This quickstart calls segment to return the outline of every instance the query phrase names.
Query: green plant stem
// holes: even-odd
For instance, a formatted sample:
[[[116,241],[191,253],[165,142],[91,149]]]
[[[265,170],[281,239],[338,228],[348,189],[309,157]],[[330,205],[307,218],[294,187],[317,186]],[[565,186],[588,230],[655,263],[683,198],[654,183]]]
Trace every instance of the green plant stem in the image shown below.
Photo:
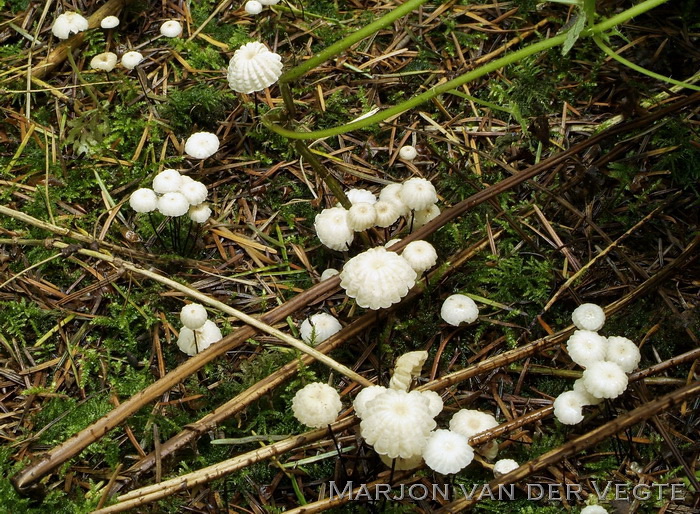
[[[700,91],[700,87],[681,81],[676,80],[656,73],[640,66],[628,60],[621,56],[603,42],[599,36],[593,36],[593,40],[601,50],[613,59],[630,68],[638,72],[661,81],[679,86],[696,91]]]
[[[308,132],[299,132],[281,127],[265,117],[262,118],[263,123],[272,131],[290,139],[316,139],[334,136],[370,126],[402,113],[453,89],[506,66],[520,61],[529,56],[563,44],[566,40],[567,32],[539,42],[534,43],[511,54],[498,59],[413,97],[406,101],[363,119],[344,125],[323,130]],[[585,29],[580,33],[580,38],[595,36],[604,32],[628,20],[664,3],[669,0],[647,0],[593,26]],[[343,49],[357,41],[356,37],[367,32],[372,25],[333,45],[316,57],[325,57],[319,61],[314,58],[288,72],[289,76],[286,81],[299,76]],[[413,2],[408,2],[396,10],[402,9]],[[416,6],[421,3],[416,0]],[[314,60],[314,66],[310,65]]]
[[[365,38],[377,32],[397,19],[406,15],[427,1],[428,0],[410,0],[368,25],[347,37],[335,43],[301,64],[284,73],[278,80],[279,84],[287,83],[303,75],[307,72],[315,68],[324,62]]]
[[[353,206],[345,194],[341,185],[328,171],[308,148],[304,142],[298,140],[294,143],[297,151],[307,160],[314,170],[332,192],[340,203],[346,210]]]

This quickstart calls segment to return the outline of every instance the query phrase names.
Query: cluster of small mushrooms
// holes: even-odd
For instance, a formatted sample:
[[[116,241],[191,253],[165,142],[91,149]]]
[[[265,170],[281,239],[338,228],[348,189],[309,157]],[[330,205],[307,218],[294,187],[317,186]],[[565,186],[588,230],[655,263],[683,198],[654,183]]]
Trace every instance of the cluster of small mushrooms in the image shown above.
[[[567,352],[574,362],[584,368],[583,376],[574,382],[573,390],[564,392],[554,400],[554,415],[561,423],[573,425],[583,421],[583,406],[600,404],[605,399],[614,399],[626,390],[628,383],[627,373],[632,372],[639,364],[641,357],[639,349],[631,340],[621,336],[603,336],[598,333],[605,323],[605,314],[602,308],[595,304],[587,303],[579,306],[572,312],[572,321],[577,328],[567,341]]]

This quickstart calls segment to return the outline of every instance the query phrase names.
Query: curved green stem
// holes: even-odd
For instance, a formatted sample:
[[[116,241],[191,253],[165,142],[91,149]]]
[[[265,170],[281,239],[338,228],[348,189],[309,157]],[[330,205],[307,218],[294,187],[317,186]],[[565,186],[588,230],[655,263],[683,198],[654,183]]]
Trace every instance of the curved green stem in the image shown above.
[[[610,57],[624,65],[638,72],[648,76],[662,81],[668,83],[676,85],[696,91],[700,91],[700,87],[690,84],[686,82],[680,81],[658,74],[640,66],[622,57],[611,48],[606,45],[597,35],[592,38],[599,48]]]
[[[277,82],[281,84],[289,82],[301,76],[337,54],[376,32],[388,25],[397,19],[406,15],[428,0],[410,0],[368,25],[347,37],[333,44],[303,63],[293,68],[282,75]]]
[[[300,132],[287,129],[276,124],[265,116],[261,121],[272,131],[290,139],[315,139],[329,137],[364,128],[380,122],[413,108],[437,96],[496,70],[517,62],[531,55],[563,44],[566,40],[567,34],[563,33],[548,39],[535,43],[480,67],[413,97],[406,101],[386,109],[376,114],[351,123],[327,129],[309,132]],[[646,0],[637,5],[582,31],[580,37],[590,37],[604,32],[628,20],[664,3],[669,0]],[[314,58],[288,72],[287,81],[299,76],[343,49],[360,40],[354,36],[367,35],[379,29],[371,24],[361,31],[333,45]],[[409,5],[419,5],[425,0],[411,0],[380,20],[400,10],[404,12]],[[368,31],[369,27],[373,27],[373,31]],[[312,66],[312,60],[316,60]]]

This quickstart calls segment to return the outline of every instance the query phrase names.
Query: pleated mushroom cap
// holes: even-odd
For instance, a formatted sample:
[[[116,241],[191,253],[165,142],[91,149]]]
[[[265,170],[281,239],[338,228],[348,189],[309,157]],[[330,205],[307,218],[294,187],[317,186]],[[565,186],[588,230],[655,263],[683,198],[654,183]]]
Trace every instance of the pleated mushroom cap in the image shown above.
[[[234,91],[242,93],[250,93],[263,90],[276,82],[282,73],[281,56],[272,52],[263,44],[259,42],[251,42],[244,45],[235,52],[229,63],[227,74],[229,85]]]
[[[350,259],[345,265],[340,275],[341,285],[345,290],[347,295],[356,299],[358,305],[365,308],[376,309],[385,308],[400,301],[414,285],[417,275],[405,259],[393,252],[388,251],[383,247],[377,247],[366,251]]]

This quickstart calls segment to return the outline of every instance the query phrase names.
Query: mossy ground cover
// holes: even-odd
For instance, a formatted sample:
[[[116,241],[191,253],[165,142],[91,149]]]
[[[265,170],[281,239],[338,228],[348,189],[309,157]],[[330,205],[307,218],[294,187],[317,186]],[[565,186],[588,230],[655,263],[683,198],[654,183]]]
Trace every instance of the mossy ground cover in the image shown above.
[[[319,363],[301,364],[301,354],[260,332],[185,377],[117,423],[116,427],[36,481],[33,491],[18,493],[9,480],[53,448],[170,374],[189,359],[176,345],[186,294],[124,267],[127,262],[172,279],[247,314],[260,317],[313,288],[325,268],[336,268],[368,246],[411,235],[411,218],[358,237],[347,252],[329,251],[315,237],[314,216],[337,201],[308,159],[302,158],[291,141],[265,128],[260,118],[285,111],[278,85],[254,94],[237,94],[227,86],[225,66],[238,46],[258,39],[280,54],[287,70],[385,14],[393,5],[352,1],[282,2],[251,18],[237,2],[111,2],[122,22],[115,30],[91,29],[67,60],[53,52],[63,43],[51,35],[51,23],[60,12],[77,9],[90,16],[103,2],[0,1],[0,205],[8,209],[0,218],[0,512],[87,512],[111,504],[132,489],[201,469],[307,431],[291,414],[290,403],[297,389],[317,379],[337,387],[347,408],[361,387]],[[608,57],[591,39],[580,38],[564,56],[559,47],[528,57],[372,127],[314,141],[308,147],[341,185],[378,191],[384,184],[420,175],[434,182],[443,211],[611,127],[630,127],[472,208],[428,233],[440,256],[435,274],[421,282],[422,293],[371,319],[329,355],[373,382],[387,386],[394,359],[407,351],[426,350],[430,354],[416,387],[520,349],[570,325],[570,313],[579,303],[626,304],[609,317],[603,333],[627,336],[641,348],[640,370],[658,366],[621,397],[587,409],[582,425],[564,426],[547,412],[499,437],[500,456],[526,463],[695,380],[698,339],[698,267],[693,257],[674,261],[697,244],[700,153],[696,99],[649,124],[634,123],[693,94],[637,72]],[[524,1],[482,4],[429,2],[289,84],[295,108],[287,127],[302,131],[336,127],[377,108],[392,106],[479,65],[573,26],[582,11],[570,5]],[[356,426],[333,434],[344,452],[339,460],[330,434],[266,460],[256,457],[231,473],[170,494],[137,512],[282,512],[312,502],[319,509],[373,512],[431,512],[442,506],[435,500],[354,501],[344,506],[327,503],[329,483],[391,481],[471,487],[492,481],[492,461],[481,458],[452,478],[425,469],[395,474],[361,440]],[[484,513],[577,511],[596,497],[593,482],[681,484],[688,495],[645,500],[601,498],[608,511],[660,512],[692,507],[697,459],[697,398],[574,452],[518,483],[518,499],[511,502],[485,498],[474,507]],[[442,428],[459,408],[481,409],[508,423],[548,406],[582,371],[558,344],[440,388],[446,406],[437,423]],[[606,41],[628,59],[664,77],[691,81],[700,61],[697,42],[700,19],[690,0],[665,4],[617,28]],[[167,167],[206,183],[213,214],[202,227],[132,212],[128,196]],[[339,290],[299,304],[273,326],[296,336],[302,319],[318,311],[333,313],[347,327],[367,313]],[[443,299],[456,292],[472,294],[481,308],[477,323],[451,327],[438,316]],[[527,482],[582,484],[583,499],[524,501]],[[146,59],[134,70],[95,71],[88,66],[93,55],[108,50],[118,53],[137,48]],[[217,133],[222,145],[214,156],[200,162],[183,153],[184,140],[197,130]],[[233,398],[250,393],[255,399],[193,436],[191,426]],[[245,326],[233,316],[209,310],[229,341]],[[176,18],[186,27],[180,39],[159,37],[159,25]],[[288,363],[300,363],[272,388],[260,386]],[[622,1],[598,5],[598,19],[630,7]],[[420,153],[413,163],[397,158],[402,144],[414,144]],[[184,434],[189,442],[173,451],[167,444]],[[639,286],[670,269],[663,279],[643,291]],[[458,257],[469,247],[476,247],[463,262]]]

